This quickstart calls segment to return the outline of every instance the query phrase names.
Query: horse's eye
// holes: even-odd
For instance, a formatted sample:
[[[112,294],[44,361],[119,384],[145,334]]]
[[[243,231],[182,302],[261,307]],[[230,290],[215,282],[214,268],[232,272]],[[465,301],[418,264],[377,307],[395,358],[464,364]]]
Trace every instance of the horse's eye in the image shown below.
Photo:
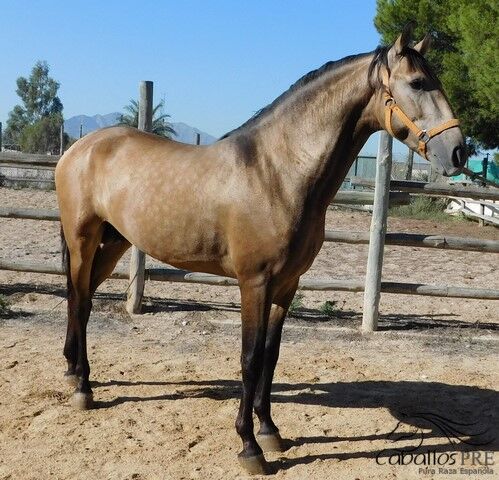
[[[411,88],[415,90],[422,90],[424,87],[424,80],[422,79],[415,79],[410,82],[410,84]]]

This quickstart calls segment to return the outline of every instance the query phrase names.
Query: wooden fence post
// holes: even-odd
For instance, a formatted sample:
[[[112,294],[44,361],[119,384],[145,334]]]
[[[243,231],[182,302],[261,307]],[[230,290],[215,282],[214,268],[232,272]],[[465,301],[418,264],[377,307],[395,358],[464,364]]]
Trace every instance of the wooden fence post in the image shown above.
[[[142,304],[145,280],[145,254],[133,245],[130,263],[130,281],[127,293],[127,301],[126,308],[129,313],[140,313]],[[138,128],[145,131],[152,131],[153,94],[153,81],[141,81],[139,85],[139,105]]]
[[[365,282],[362,330],[366,332],[371,332],[377,330],[381,284],[383,255],[386,232],[392,162],[392,147],[393,139],[387,132],[381,131],[378,149],[373,211],[371,225],[367,268]]]
[[[408,151],[406,167],[405,176],[405,180],[409,180],[408,181],[412,180],[413,167],[414,157],[414,151],[410,149]]]
[[[62,156],[64,152],[64,124],[61,124],[60,129],[60,145],[59,154]]]

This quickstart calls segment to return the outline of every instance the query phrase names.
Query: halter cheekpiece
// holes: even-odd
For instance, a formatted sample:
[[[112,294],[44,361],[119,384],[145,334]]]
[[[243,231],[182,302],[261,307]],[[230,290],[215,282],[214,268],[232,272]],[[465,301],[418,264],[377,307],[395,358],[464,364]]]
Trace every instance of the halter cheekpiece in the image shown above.
[[[459,120],[455,118],[443,123],[440,125],[429,130],[419,128],[402,110],[397,104],[391,93],[388,82],[389,78],[386,70],[382,72],[384,90],[383,95],[385,103],[385,126],[388,132],[395,138],[396,138],[392,128],[392,117],[395,113],[401,121],[418,139],[418,151],[421,156],[427,160],[427,144],[432,138],[446,130],[459,126]]]

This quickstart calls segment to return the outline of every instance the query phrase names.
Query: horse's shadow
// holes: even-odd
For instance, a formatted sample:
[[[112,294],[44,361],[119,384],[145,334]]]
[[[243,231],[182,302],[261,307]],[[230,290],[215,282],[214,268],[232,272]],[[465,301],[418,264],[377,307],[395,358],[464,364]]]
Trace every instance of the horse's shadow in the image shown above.
[[[325,460],[330,459],[344,460],[359,458],[376,458],[387,457],[396,452],[412,452],[416,448],[423,449],[427,439],[432,438],[431,452],[450,452],[479,450],[496,451],[497,447],[499,393],[493,390],[461,385],[451,385],[435,382],[393,381],[362,381],[358,382],[316,383],[274,383],[272,399],[274,403],[289,403],[337,408],[363,409],[386,408],[393,417],[393,422],[387,424],[385,433],[373,433],[360,436],[338,437],[325,435],[309,437],[300,437],[287,441],[287,447],[300,446],[306,444],[334,444],[347,441],[351,442],[384,440],[384,449],[350,452],[335,452],[289,459],[283,457],[273,464],[275,468],[286,469],[298,464],[307,464],[319,459]],[[136,396],[118,397],[108,402],[98,402],[97,408],[108,408],[127,402],[141,402],[190,398],[209,398],[215,400],[239,399],[241,393],[240,382],[233,380],[219,380],[168,382],[135,382],[112,380],[108,382],[93,384],[97,388],[107,386],[125,386],[129,387],[145,385],[175,386],[175,393],[144,397]],[[368,416],[366,415],[366,432],[370,429]]]

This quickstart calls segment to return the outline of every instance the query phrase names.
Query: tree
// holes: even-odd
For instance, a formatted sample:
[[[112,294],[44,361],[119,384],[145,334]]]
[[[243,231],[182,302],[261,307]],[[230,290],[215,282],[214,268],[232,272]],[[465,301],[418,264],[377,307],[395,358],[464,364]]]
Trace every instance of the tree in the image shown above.
[[[44,117],[32,124],[28,125],[23,129],[19,139],[19,143],[23,152],[32,153],[48,153],[46,152],[57,153],[60,151],[60,130],[62,118],[60,115],[50,115]],[[67,144],[69,137],[65,134],[66,137],[64,143]]]
[[[428,59],[439,76],[452,105],[461,121],[463,132],[467,137],[472,148],[499,148],[499,84],[496,79],[499,63],[499,55],[497,47],[499,43],[499,30],[497,29],[498,5],[496,0],[438,0],[377,0],[377,11],[374,23],[384,42],[389,43],[393,42],[407,22],[416,20],[415,36],[420,39],[429,31],[433,38],[433,48],[428,55]]]
[[[166,138],[170,138],[177,134],[169,122],[170,115],[164,113],[164,100],[163,100],[153,108],[153,116],[152,133]],[[121,115],[118,122],[118,125],[123,125],[127,126],[138,127],[139,105],[136,100],[132,99],[129,104],[124,107],[124,109],[127,113]]]
[[[21,150],[31,153],[40,153],[55,152],[59,149],[60,137],[60,127],[63,122],[62,110],[63,106],[57,94],[60,84],[49,76],[49,67],[46,61],[38,61],[34,66],[28,79],[24,77],[19,77],[16,82],[17,86],[16,92],[22,101],[24,105],[16,105],[9,115],[6,126],[5,137],[11,143],[20,145]]]

